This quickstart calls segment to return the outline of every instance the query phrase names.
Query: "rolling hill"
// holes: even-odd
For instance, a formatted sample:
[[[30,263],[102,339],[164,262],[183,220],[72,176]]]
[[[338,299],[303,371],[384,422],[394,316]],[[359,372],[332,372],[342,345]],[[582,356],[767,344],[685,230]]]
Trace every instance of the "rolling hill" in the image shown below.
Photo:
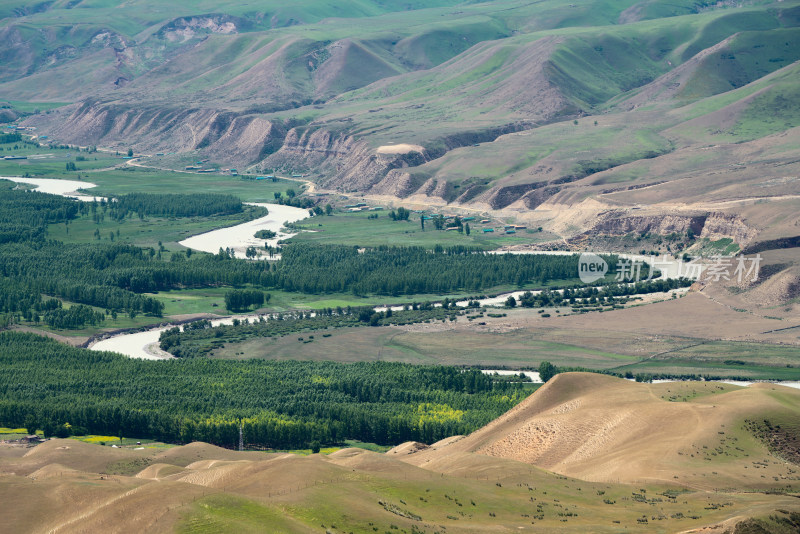
[[[796,412],[800,394],[778,386],[743,388],[695,383],[637,384],[602,376],[573,373],[558,376],[519,406],[470,436],[450,438],[434,445],[404,444],[384,454],[349,447],[324,455],[301,456],[293,454],[231,451],[200,443],[165,449],[115,449],[68,439],[53,439],[30,449],[0,447],[0,495],[6,505],[1,517],[8,527],[32,532],[125,531],[135,528],[155,532],[262,531],[267,524],[271,532],[393,532],[503,532],[514,530],[618,532],[620,528],[636,532],[675,532],[701,528],[740,532],[757,527],[769,532],[792,532],[800,523],[796,498],[789,495],[798,489]]]
[[[467,437],[404,457],[415,465],[435,465],[458,453],[476,453],[526,462],[564,475],[592,481],[655,482],[679,481],[692,487],[714,488],[725,487],[757,487],[791,480],[800,454],[796,416],[800,401],[800,393],[793,389],[769,384],[760,384],[744,388],[715,383],[683,383],[641,384],[595,374],[568,373],[558,375],[533,395],[503,416]],[[760,431],[769,434],[775,442],[762,442]]]

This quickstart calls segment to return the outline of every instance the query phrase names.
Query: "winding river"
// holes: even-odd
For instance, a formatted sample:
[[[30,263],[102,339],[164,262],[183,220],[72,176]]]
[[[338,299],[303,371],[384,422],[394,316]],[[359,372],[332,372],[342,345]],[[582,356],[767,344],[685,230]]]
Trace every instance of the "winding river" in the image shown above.
[[[104,197],[97,197],[83,194],[78,191],[84,189],[88,189],[96,187],[94,183],[72,180],[49,179],[39,178],[30,178],[8,177],[0,176],[0,179],[6,180],[17,183],[32,185],[36,186],[36,191],[58,195],[83,201],[101,201]]]
[[[273,204],[252,204],[268,208],[269,212],[267,216],[234,226],[215,230],[194,236],[180,242],[182,246],[215,254],[220,248],[232,248],[237,257],[245,258],[245,249],[250,246],[262,247],[265,242],[275,247],[278,240],[287,238],[294,234],[279,233],[284,223],[297,221],[307,217],[309,213],[303,209]],[[172,355],[159,349],[158,344],[160,333],[174,325],[170,325],[141,332],[118,334],[94,343],[90,350],[117,352],[133,358],[156,360],[171,359]],[[94,188],[96,184],[81,181],[35,178],[0,177],[13,182],[34,185],[37,191],[54,194],[83,201],[99,201],[104,198],[84,194],[79,191]],[[688,273],[687,264],[678,259],[666,258],[655,258],[656,264],[663,278],[677,278]],[[493,306],[502,305],[510,294],[517,298],[525,291],[517,291],[478,301],[483,306]],[[234,319],[249,320],[258,319],[258,315],[249,314],[219,318],[211,321],[213,326],[232,324]],[[505,251],[500,253],[565,255],[575,253],[568,251]],[[254,239],[254,232],[266,228],[279,234],[275,238],[268,240]],[[655,260],[649,256],[619,254],[622,259],[650,263]],[[800,382],[783,382],[769,381],[769,382],[800,389]],[[484,370],[483,373],[516,374],[520,371],[496,370]],[[535,383],[540,380],[537,372],[524,371]],[[747,387],[755,382],[721,381]],[[377,307],[376,311],[383,311],[386,307]],[[460,301],[459,305],[464,306],[468,301]],[[699,272],[690,274],[699,276]],[[403,309],[398,306],[394,310]]]
[[[309,216],[307,210],[275,204],[252,204],[269,209],[267,216],[237,225],[210,231],[190,237],[179,243],[185,247],[216,254],[220,248],[233,250],[237,258],[244,258],[247,247],[253,246],[261,250],[264,243],[275,246],[280,239],[285,239],[295,234],[280,233],[285,223],[298,221]],[[157,345],[161,332],[175,325],[170,325],[141,332],[118,334],[96,342],[89,347],[93,350],[117,352],[134,358],[149,359],[164,359],[173,358],[170,354],[160,350]],[[97,185],[87,182],[68,180],[29,178],[12,178],[0,177],[14,182],[35,185],[39,191],[55,194],[84,201],[98,200],[102,198],[81,194],[79,190],[92,188]],[[665,278],[676,278],[687,272],[684,263],[679,260],[671,258],[657,265]],[[521,290],[479,300],[481,306],[502,306],[509,296],[517,298],[526,291]],[[566,255],[575,253],[568,251],[504,251],[497,253],[525,254]],[[212,320],[212,325],[231,324],[234,319],[250,319],[259,317],[251,314],[221,318]],[[255,232],[264,229],[272,230],[278,234],[275,238],[268,240],[254,238]],[[651,263],[654,259],[650,256],[632,255],[620,255],[623,259]],[[458,306],[467,306],[468,300],[457,302]],[[401,310],[403,306],[392,306],[393,311]],[[386,307],[375,307],[376,311],[385,311]]]
[[[249,205],[264,207],[268,209],[268,215],[248,222],[233,226],[214,230],[187,238],[179,243],[185,247],[214,254],[218,252],[220,248],[231,248],[237,258],[247,259],[246,248],[253,247],[262,252],[265,244],[275,247],[279,240],[288,238],[297,234],[289,233],[282,233],[281,229],[285,223],[295,222],[308,217],[309,213],[304,209],[277,204],[249,203]],[[260,230],[270,230],[276,233],[276,237],[269,239],[255,239],[254,234]]]

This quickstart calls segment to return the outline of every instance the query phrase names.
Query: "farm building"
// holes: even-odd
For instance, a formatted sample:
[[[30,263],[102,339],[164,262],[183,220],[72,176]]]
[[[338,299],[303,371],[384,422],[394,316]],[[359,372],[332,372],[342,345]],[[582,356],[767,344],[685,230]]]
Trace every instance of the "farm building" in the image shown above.
[[[512,229],[508,229],[504,232],[507,234],[515,234],[516,232],[516,230]]]
[[[484,219],[480,221],[480,223],[485,224],[487,224],[491,222],[489,219]]]
[[[494,232],[494,229],[492,228],[485,228],[484,227],[483,232],[486,233]]]

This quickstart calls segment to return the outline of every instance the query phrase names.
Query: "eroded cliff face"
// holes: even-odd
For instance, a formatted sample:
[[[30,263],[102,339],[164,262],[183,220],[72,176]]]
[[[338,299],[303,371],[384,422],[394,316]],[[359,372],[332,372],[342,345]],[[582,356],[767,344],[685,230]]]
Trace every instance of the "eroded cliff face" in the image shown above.
[[[127,103],[110,103],[89,99],[49,114],[32,117],[26,122],[60,142],[82,146],[94,145],[126,150],[130,147],[137,153],[179,153],[199,150],[203,156],[220,164],[258,172],[275,171],[288,174],[310,173],[315,182],[327,189],[401,199],[414,198],[435,204],[479,205],[494,209],[504,208],[539,186],[494,187],[483,181],[472,183],[449,183],[446,178],[426,175],[417,168],[455,148],[491,141],[504,134],[529,128],[529,124],[520,122],[489,129],[456,133],[430,142],[432,148],[413,145],[402,145],[377,147],[367,139],[349,135],[341,123],[334,129],[319,126],[285,122],[257,112],[238,112],[199,107],[189,108],[151,103],[140,107]],[[528,202],[531,209],[550,196],[552,187],[533,194]]]
[[[714,212],[708,215],[700,237],[713,241],[725,238],[730,238],[743,249],[753,241],[758,234],[758,230],[747,225],[746,222],[737,215]]]
[[[35,126],[61,142],[83,146],[94,145],[122,148],[134,147],[138,153],[171,152],[187,152],[200,148],[206,156],[225,164],[243,166],[260,160],[279,149],[287,132],[282,124],[267,120],[259,116],[206,109],[178,109],[153,106],[139,108],[97,104],[88,101],[65,108],[58,113],[33,117],[25,123]]]
[[[317,182],[322,186],[345,192],[367,192],[371,194],[383,194],[380,189],[375,189],[375,185],[383,183],[395,169],[405,169],[425,162],[429,155],[423,150],[392,153],[384,153],[372,147],[363,139],[357,139],[343,133],[336,134],[324,129],[304,128],[294,128],[287,133],[283,144],[277,152],[267,157],[259,166],[265,168],[292,171],[314,172],[318,177]],[[389,195],[402,197],[402,188],[390,188],[397,191]]]
[[[629,211],[611,210],[600,213],[591,229],[571,237],[570,242],[574,244],[585,243],[594,239],[625,236],[631,234],[639,235],[666,236],[673,234],[684,236],[690,233],[695,236],[713,241],[729,237],[743,249],[758,235],[758,230],[750,226],[738,215],[718,212],[687,214],[676,213],[666,214],[631,215]]]

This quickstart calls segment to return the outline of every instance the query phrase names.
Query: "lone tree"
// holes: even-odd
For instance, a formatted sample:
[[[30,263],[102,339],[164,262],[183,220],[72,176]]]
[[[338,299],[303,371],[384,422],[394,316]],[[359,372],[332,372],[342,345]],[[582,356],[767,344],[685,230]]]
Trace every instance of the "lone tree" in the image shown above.
[[[133,156],[133,152],[132,148],[129,148],[127,154],[128,157],[132,157]]]
[[[541,380],[545,383],[551,379],[554,376],[560,372],[557,367],[548,361],[544,361],[540,363],[538,370]]]
[[[516,300],[513,296],[509,296],[505,302],[505,306],[509,308],[513,308],[517,305],[517,301]]]

